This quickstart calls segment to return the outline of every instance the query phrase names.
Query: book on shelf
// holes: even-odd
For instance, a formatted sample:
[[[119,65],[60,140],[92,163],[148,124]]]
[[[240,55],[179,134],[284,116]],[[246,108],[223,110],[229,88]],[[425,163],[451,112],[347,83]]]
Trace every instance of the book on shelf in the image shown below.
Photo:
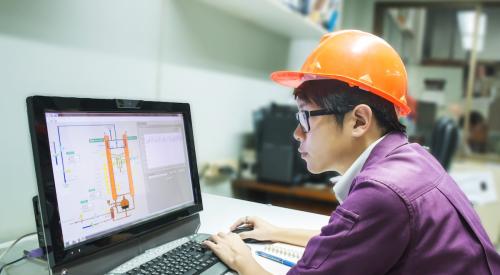
[[[342,5],[342,0],[281,0],[282,3],[287,6],[291,9],[301,14],[306,17],[314,23],[319,25],[323,27],[329,31],[329,32],[334,31],[338,24],[341,9]]]

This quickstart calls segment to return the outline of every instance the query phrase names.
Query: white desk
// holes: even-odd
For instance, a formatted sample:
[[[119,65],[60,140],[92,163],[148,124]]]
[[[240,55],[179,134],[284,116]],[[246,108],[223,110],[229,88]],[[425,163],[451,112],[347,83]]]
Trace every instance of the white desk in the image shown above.
[[[286,227],[292,227],[308,229],[318,229],[327,224],[329,217],[311,213],[279,207],[255,203],[247,201],[224,197],[203,193],[202,196],[204,209],[200,214],[201,224],[199,232],[214,234],[221,231],[227,232],[231,224],[239,217],[255,215],[259,216],[276,225]],[[11,274],[28,275],[39,275],[48,274],[48,270],[46,266],[37,262],[25,261],[24,261],[6,268],[1,275]],[[13,251],[11,251],[3,261],[5,262],[13,260],[20,257],[23,249],[32,249],[36,247],[38,243],[34,236],[18,243]],[[256,257],[257,261],[264,265],[274,274],[284,274],[289,269],[285,266],[260,257]],[[0,244],[0,251],[9,246],[11,242]],[[252,251],[259,248],[261,244],[251,244]]]

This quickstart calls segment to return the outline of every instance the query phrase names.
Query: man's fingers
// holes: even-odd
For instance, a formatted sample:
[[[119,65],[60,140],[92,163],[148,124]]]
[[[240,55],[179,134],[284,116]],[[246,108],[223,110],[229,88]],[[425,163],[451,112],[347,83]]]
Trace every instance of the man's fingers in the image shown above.
[[[216,234],[217,235],[213,235],[209,238],[213,241],[212,242],[217,244],[218,243],[221,241],[221,237],[220,237]]]
[[[239,233],[240,238],[242,239],[251,238],[252,236],[252,234],[250,232],[254,231],[252,230],[253,231],[243,232]]]
[[[206,240],[202,243],[205,245],[209,248],[209,249],[214,250],[218,248],[216,244],[213,242],[209,240]]]
[[[232,231],[244,223],[245,219],[245,217],[241,218],[240,218],[234,223],[233,224],[232,226],[231,224],[230,231]]]
[[[250,226],[254,227],[257,220],[257,217],[253,216],[247,216],[246,219],[245,223],[250,225]]]
[[[255,222],[255,217],[253,216],[245,216],[240,218],[230,227],[230,231],[232,231],[238,227],[245,224],[248,224],[253,226]]]

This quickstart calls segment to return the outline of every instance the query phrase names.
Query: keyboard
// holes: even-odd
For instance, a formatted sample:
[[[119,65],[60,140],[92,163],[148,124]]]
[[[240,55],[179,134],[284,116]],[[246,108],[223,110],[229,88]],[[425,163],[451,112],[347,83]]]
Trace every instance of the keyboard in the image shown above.
[[[220,261],[210,249],[202,246],[201,242],[207,239],[211,235],[205,234],[194,234],[189,236],[181,238],[151,249],[142,254],[137,256],[112,270],[107,274],[127,274],[140,275],[144,274],[155,275],[195,275],[199,274],[206,275],[214,275],[223,274],[229,271],[228,267]]]

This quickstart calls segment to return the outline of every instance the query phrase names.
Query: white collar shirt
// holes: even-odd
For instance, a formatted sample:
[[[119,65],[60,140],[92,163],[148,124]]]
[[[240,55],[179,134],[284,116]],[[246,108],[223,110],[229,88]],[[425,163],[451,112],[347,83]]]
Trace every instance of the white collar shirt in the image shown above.
[[[359,173],[364,165],[372,150],[386,135],[384,135],[374,142],[367,147],[363,152],[353,163],[345,173],[338,180],[334,186],[333,190],[339,203],[342,203],[346,198],[348,194],[354,179]],[[337,179],[337,177],[330,179],[332,180]]]

